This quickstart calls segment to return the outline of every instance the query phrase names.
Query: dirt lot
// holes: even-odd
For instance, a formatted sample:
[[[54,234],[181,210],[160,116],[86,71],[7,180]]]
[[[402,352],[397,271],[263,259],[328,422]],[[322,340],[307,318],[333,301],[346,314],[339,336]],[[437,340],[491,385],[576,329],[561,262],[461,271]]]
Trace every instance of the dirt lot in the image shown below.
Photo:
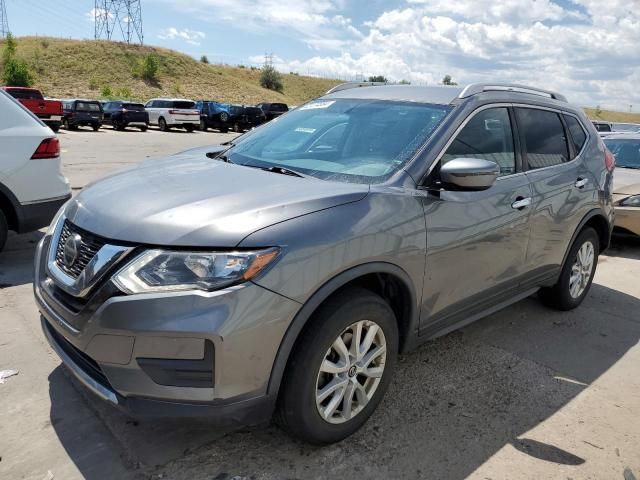
[[[640,243],[619,242],[602,258],[591,293],[581,308],[567,313],[549,311],[532,297],[459,331],[432,342],[401,358],[396,376],[380,409],[360,432],[341,444],[318,449],[293,441],[275,427],[230,433],[205,423],[134,422],[85,393],[67,374],[43,338],[31,292],[33,250],[42,233],[11,236],[7,250],[0,255],[0,370],[17,369],[20,373],[0,385],[0,479],[225,479],[419,478],[448,479],[632,479],[640,476]],[[231,138],[229,134],[199,133],[117,132],[60,132],[66,173],[76,190],[110,171],[141,160]]]

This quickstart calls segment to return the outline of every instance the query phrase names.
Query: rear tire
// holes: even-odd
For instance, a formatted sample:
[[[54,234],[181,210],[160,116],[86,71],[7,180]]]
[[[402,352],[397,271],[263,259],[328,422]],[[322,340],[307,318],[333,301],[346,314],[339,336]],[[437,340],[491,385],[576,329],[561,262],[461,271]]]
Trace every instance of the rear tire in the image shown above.
[[[340,441],[357,431],[368,419],[381,401],[393,374],[398,350],[398,330],[395,315],[387,303],[379,296],[367,290],[358,288],[345,290],[324,303],[313,316],[295,346],[287,365],[280,393],[276,420],[285,430],[307,442],[320,445]],[[360,342],[355,343],[357,331],[361,331]],[[327,390],[327,385],[336,384],[336,388]]]
[[[101,125],[96,123],[92,123],[94,124],[91,124],[91,127],[95,133],[96,132],[101,128]]]
[[[237,133],[242,133],[243,131],[242,127],[238,123],[234,123],[233,127],[233,131]]]
[[[56,133],[58,132],[60,128],[60,124],[58,123],[53,123],[49,125],[49,126],[54,133]]]
[[[141,132],[146,132],[148,128],[147,126],[140,126],[139,128]]]
[[[222,133],[227,133],[228,131],[228,127],[220,127],[219,130]]]
[[[195,126],[193,125],[185,125],[184,128],[188,133],[190,133],[194,132],[195,128]]]
[[[167,124],[164,118],[161,117],[158,121],[159,130],[165,132],[169,131],[170,129],[170,128]]]
[[[552,308],[563,311],[572,310],[580,305],[588,293],[594,277],[597,265],[600,245],[597,232],[592,227],[587,227],[580,232],[571,247],[557,283],[553,287],[542,288],[539,292],[539,297],[544,304]]]
[[[0,252],[2,251],[6,244],[7,239],[8,235],[8,223],[4,213],[1,209],[0,212]]]
[[[205,120],[201,118],[200,121],[199,130],[202,131],[207,131],[208,127]]]

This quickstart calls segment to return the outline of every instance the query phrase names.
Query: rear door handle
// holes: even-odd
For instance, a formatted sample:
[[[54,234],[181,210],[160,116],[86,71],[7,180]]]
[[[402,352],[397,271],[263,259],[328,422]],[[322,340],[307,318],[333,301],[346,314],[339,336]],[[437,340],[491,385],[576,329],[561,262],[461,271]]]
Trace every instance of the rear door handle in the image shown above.
[[[588,179],[579,178],[575,183],[574,186],[580,189],[584,188],[588,183]]]
[[[527,198],[519,197],[511,204],[511,205],[513,209],[516,209],[521,210],[531,205],[532,201],[531,197],[525,197]]]

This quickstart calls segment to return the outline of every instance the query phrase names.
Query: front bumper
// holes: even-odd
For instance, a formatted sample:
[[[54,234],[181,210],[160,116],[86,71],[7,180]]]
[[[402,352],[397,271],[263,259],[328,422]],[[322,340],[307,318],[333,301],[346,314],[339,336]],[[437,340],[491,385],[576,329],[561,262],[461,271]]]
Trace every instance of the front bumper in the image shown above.
[[[627,207],[615,206],[615,219],[614,226],[629,232],[640,237],[640,207]]]
[[[250,283],[212,293],[186,292],[167,294],[121,295],[108,280],[96,286],[84,304],[74,304],[58,291],[46,268],[46,252],[51,238],[47,236],[41,242],[36,253],[35,299],[42,316],[43,330],[48,341],[75,377],[96,395],[134,416],[205,416],[217,420],[256,424],[268,420],[275,405],[275,398],[267,394],[267,387],[275,357],[286,329],[300,305],[254,284]],[[144,362],[171,364],[207,362],[206,345],[212,345],[211,383],[176,381],[174,374],[179,368],[157,375]]]

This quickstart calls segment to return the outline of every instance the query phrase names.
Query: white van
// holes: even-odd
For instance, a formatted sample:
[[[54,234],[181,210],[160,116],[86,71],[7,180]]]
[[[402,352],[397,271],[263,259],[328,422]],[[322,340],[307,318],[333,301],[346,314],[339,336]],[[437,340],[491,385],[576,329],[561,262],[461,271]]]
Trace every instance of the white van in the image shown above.
[[[58,139],[52,130],[5,92],[0,89],[0,251],[4,247],[9,230],[23,233],[36,230],[48,225],[58,210],[71,196],[71,189],[68,181],[61,172],[60,148]]]
[[[187,99],[167,98],[157,98],[149,100],[145,105],[145,108],[149,115],[149,124],[158,126],[161,131],[167,131],[173,127],[183,128],[188,132],[193,132],[200,124],[200,113],[195,107],[195,102]]]

